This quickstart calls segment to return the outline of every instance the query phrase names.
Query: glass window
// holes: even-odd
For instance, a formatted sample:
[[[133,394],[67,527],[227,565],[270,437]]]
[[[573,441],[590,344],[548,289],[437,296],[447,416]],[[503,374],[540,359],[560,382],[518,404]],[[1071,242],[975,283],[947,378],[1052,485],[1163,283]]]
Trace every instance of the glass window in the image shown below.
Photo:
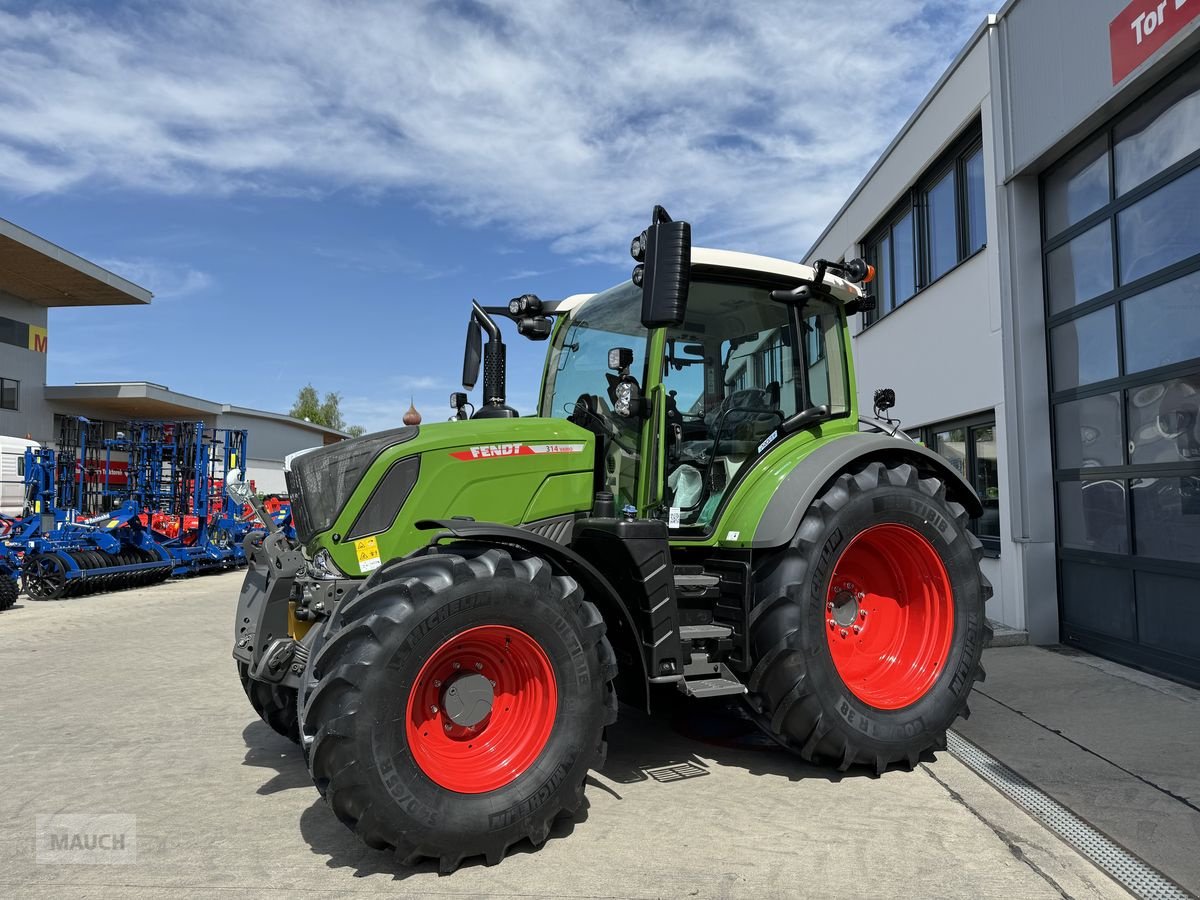
[[[1150,101],[1138,105],[1135,111],[1114,129],[1116,187],[1118,196],[1127,192],[1200,148],[1200,69],[1193,69],[1188,75],[1174,82]]]
[[[0,408],[17,411],[18,405],[19,381],[4,378],[0,380]]]
[[[1132,373],[1200,358],[1200,272],[1195,272],[1139,294],[1123,302],[1123,323],[1126,373]]]
[[[1143,556],[1192,562],[1200,557],[1200,473],[1183,476],[1131,479],[1131,484],[1136,542],[1136,554]]]
[[[897,308],[914,295],[916,290],[915,239],[913,210],[909,210],[892,228],[891,235],[893,250],[893,290],[894,304]]]
[[[1113,269],[1110,222],[1106,220],[1046,255],[1046,262],[1051,314],[1059,313],[1113,289]]]
[[[1134,464],[1200,464],[1200,375],[1187,375],[1175,379],[1127,390],[1128,439],[1130,450],[1130,462]]]
[[[966,207],[967,254],[971,254],[983,247],[987,240],[983,149],[980,147],[965,160],[964,169]]]
[[[983,505],[982,517],[971,521],[970,528],[990,550],[998,551],[1000,535],[1000,499],[998,479],[998,458],[995,421],[956,422],[932,427],[929,431],[932,441],[931,448],[946,460],[948,464],[973,486]]]
[[[1057,487],[1059,508],[1060,542],[1063,547],[1111,553],[1128,554],[1129,544],[1125,496],[1126,490],[1125,481],[1118,479],[1095,479],[1089,480],[1060,482]]]
[[[1119,213],[1117,217],[1121,280],[1125,284],[1200,252],[1200,167],[1178,178]]]
[[[1114,308],[1110,306],[1051,329],[1051,343],[1054,387],[1057,391],[1116,377],[1118,372],[1115,318]]]
[[[1058,467],[1067,469],[1122,465],[1124,461],[1122,449],[1123,442],[1120,395],[1115,392],[1059,404],[1055,407],[1055,434]]]
[[[994,424],[988,424],[970,428],[971,444],[972,482],[983,506],[983,515],[975,522],[975,532],[981,538],[991,538],[998,542],[1000,535],[1000,527],[997,443]]]
[[[1107,204],[1110,198],[1108,169],[1107,136],[1102,136],[1083,148],[1045,179],[1044,200],[1046,237],[1052,237]]]
[[[641,290],[628,281],[594,297],[570,313],[564,325],[559,327],[549,353],[541,412],[544,417],[594,416],[610,435],[604,446],[605,489],[614,493],[618,507],[635,501],[640,458],[638,446],[644,421],[640,416],[617,416],[612,410],[615,399],[615,385],[607,379],[609,349],[627,348],[632,351],[633,360],[629,370],[643,386],[646,382],[647,360],[647,332],[640,322]]]
[[[889,235],[884,235],[876,245],[872,256],[877,272],[875,283],[877,302],[875,318],[885,314],[893,309],[893,301],[891,255],[891,241]]]
[[[952,427],[934,432],[935,448],[937,453],[947,460],[953,469],[965,478],[967,477],[966,465],[967,457],[966,428],[960,427]]]
[[[770,287],[693,280],[684,324],[668,329],[664,384],[675,405],[667,407],[682,439],[670,447],[667,460],[667,485],[673,505],[680,509],[682,527],[710,525],[726,491],[743,467],[756,460],[765,439],[787,419],[811,405],[826,404],[835,415],[848,409],[847,375],[841,341],[842,327],[839,304],[817,298],[802,308],[769,300]],[[588,304],[579,309],[586,317]]]
[[[958,261],[955,172],[952,167],[926,194],[927,229],[929,261],[929,281],[934,281],[955,266]]]

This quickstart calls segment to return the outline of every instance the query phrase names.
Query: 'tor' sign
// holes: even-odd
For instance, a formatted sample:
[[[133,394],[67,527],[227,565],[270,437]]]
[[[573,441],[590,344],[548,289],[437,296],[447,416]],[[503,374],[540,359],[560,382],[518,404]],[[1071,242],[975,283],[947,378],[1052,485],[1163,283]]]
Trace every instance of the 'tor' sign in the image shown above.
[[[1200,14],[1200,0],[1134,0],[1110,22],[1110,45],[1113,85],[1119,83]]]

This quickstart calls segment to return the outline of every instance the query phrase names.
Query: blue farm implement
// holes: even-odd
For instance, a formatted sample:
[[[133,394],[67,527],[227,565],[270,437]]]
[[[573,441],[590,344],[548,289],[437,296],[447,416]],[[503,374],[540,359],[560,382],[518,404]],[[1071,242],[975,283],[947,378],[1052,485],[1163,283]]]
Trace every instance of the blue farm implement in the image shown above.
[[[67,465],[54,449],[33,448],[26,450],[26,516],[12,523],[5,547],[10,560],[19,555],[21,580],[26,593],[33,599],[55,599],[98,591],[150,584],[169,577],[173,565],[169,555],[141,524],[138,506],[130,501],[106,512],[86,517],[77,510],[60,504],[59,498],[64,492],[73,497],[82,496],[63,485],[81,486],[84,482],[72,451],[66,452]]]
[[[222,488],[231,471],[239,480],[245,477],[247,431],[209,428],[202,422],[174,422],[131,422],[119,437],[105,441],[106,453],[103,469],[107,477],[99,492],[109,503],[122,501],[136,505],[143,513],[141,521],[150,530],[155,541],[170,555],[175,576],[240,565],[245,561],[241,540],[250,529]],[[114,454],[124,456],[126,460],[114,460]],[[113,478],[113,472],[121,472],[123,477]]]

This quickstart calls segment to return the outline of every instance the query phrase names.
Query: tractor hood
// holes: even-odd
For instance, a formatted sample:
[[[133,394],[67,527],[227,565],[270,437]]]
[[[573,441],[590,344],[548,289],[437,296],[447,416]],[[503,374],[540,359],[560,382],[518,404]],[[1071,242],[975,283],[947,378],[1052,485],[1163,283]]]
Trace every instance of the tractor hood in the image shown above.
[[[429,534],[415,529],[416,521],[460,516],[512,525],[528,524],[591,509],[593,488],[594,435],[562,419],[526,418],[437,423],[393,429],[341,442],[295,456],[286,474],[297,534],[310,556],[325,548],[340,571],[351,576],[365,575],[388,559],[410,552],[427,542]]]

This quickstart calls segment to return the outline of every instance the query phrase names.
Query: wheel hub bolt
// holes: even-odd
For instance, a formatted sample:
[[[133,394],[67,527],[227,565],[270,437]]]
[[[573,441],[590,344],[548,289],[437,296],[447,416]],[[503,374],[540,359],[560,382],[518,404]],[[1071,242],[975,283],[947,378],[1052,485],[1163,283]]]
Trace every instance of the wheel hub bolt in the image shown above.
[[[439,711],[437,706],[435,705],[431,705],[430,710],[431,715],[436,715]]]
[[[456,670],[460,669],[461,667],[459,662],[454,662],[452,663],[452,667],[455,671]]]
[[[445,723],[444,728],[445,732],[450,732],[452,727],[450,723]]]
[[[834,610],[834,606],[833,602],[828,602],[827,605],[827,611],[831,612]]]
[[[842,638],[846,638],[848,634],[847,630],[843,628],[843,629],[840,630],[840,635]]]
[[[440,680],[435,679],[433,683],[434,688],[439,687],[443,684]]]
[[[836,621],[832,618],[831,617],[828,621],[828,625],[832,628],[836,628],[838,626],[837,625]]]
[[[475,665],[475,669],[478,671],[482,670],[483,666],[483,662],[476,662]]]
[[[867,612],[865,609],[861,609],[860,612],[860,617],[864,619],[867,617]]]
[[[853,631],[856,635],[857,634],[861,633],[862,629],[860,626],[856,625],[853,627]]]

